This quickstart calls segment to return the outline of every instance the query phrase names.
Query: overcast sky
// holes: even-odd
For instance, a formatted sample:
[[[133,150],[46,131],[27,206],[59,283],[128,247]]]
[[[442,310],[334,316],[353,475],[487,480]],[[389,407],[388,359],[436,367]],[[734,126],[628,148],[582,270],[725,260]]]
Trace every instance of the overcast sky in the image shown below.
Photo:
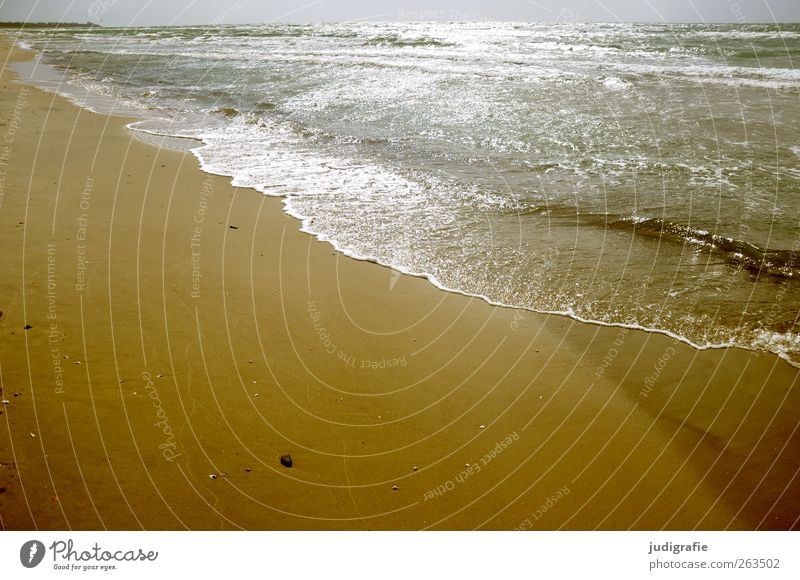
[[[730,22],[734,23],[773,22],[800,22],[800,0],[231,0],[0,0],[0,20],[94,22],[106,25],[225,24],[268,22],[300,22],[371,20],[431,20],[608,21]]]

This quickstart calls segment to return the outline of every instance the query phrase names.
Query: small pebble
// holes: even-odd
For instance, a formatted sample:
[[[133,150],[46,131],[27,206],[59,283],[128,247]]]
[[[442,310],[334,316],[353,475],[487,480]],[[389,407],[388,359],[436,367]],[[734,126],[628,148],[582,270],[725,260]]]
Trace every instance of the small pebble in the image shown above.
[[[399,489],[397,485],[394,485],[392,488],[393,491],[397,491]]]
[[[24,330],[32,329],[32,326],[28,325],[25,325],[24,328]]]
[[[247,468],[246,467],[245,472],[249,472],[247,473],[251,472],[251,468]]]
[[[293,461],[291,455],[287,454],[280,457],[280,463],[284,466],[290,469],[293,465]]]
[[[80,365],[83,364],[79,361],[76,361],[75,364],[76,365]]]
[[[218,477],[214,474],[210,474],[209,477],[209,479],[216,480],[217,478]]]
[[[31,438],[36,438],[36,434],[32,432],[30,433],[29,434]]]
[[[486,428],[485,425],[481,424],[479,427],[480,429],[484,429]]]
[[[10,401],[5,399],[0,402],[4,405],[9,405],[10,403]]]
[[[412,467],[413,471],[418,471],[418,467],[416,466],[414,466]]]

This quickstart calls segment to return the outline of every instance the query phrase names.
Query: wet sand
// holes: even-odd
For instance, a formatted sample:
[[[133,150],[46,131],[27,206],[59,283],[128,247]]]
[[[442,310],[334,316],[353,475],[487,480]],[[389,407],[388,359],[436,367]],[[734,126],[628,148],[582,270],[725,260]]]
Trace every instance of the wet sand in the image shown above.
[[[800,455],[798,371],[773,355],[731,349],[699,351],[664,336],[579,323],[570,319],[491,306],[480,300],[438,290],[427,281],[344,256],[299,230],[299,223],[282,212],[281,200],[230,186],[229,179],[202,173],[193,155],[138,142],[124,126],[131,120],[86,112],[60,97],[16,83],[8,62],[33,56],[2,39],[0,130],[0,376],[3,404],[0,412],[0,526],[5,529],[280,529],[744,529],[797,529],[800,512]],[[280,464],[288,453],[292,467]]]

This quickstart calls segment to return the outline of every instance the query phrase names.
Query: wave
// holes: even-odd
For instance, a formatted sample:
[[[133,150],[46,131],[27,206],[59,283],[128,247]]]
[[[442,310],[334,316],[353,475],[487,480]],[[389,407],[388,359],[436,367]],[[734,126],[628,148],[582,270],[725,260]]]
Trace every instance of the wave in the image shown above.
[[[788,45],[784,47],[768,49],[755,47],[745,49],[723,51],[728,57],[745,60],[752,60],[758,62],[764,59],[773,58],[777,58],[790,59],[800,54],[800,47],[790,46]],[[787,68],[785,70],[795,70]]]
[[[398,47],[454,47],[458,44],[429,37],[403,37],[397,34],[389,34],[387,35],[382,35],[369,38],[364,41],[364,45],[372,45]]]
[[[755,243],[723,235],[704,229],[681,224],[664,218],[639,216],[624,216],[601,213],[581,212],[573,206],[556,206],[550,205],[533,207],[517,213],[520,215],[545,215],[551,218],[575,221],[579,221],[581,226],[587,226],[625,231],[644,238],[656,240],[660,243],[670,243],[692,247],[719,257],[734,268],[742,268],[757,275],[800,280],[800,253],[796,250],[774,249],[765,248]]]
[[[789,278],[800,278],[800,270],[797,251],[787,250],[771,250],[750,242],[714,233],[703,229],[691,227],[660,218],[629,217],[609,222],[609,228],[629,230],[640,236],[696,247],[710,252],[721,257],[731,265],[744,268],[756,274]]]
[[[232,118],[237,117],[240,113],[236,108],[230,107],[222,107],[214,110],[213,113],[219,114],[228,118]]]
[[[472,278],[450,270],[435,258],[413,259],[391,248],[372,234],[345,228],[357,212],[369,226],[383,198],[408,203],[409,216],[421,216],[428,199],[451,198],[449,184],[432,179],[436,171],[449,167],[449,150],[431,166],[407,168],[403,163],[415,163],[417,138],[427,134],[401,116],[391,133],[382,132],[382,107],[391,100],[402,103],[397,93],[388,93],[383,84],[367,84],[373,67],[431,71],[453,80],[457,74],[486,75],[500,81],[513,80],[514,87],[528,87],[533,80],[590,82],[611,91],[633,88],[643,78],[799,87],[800,78],[795,69],[722,66],[720,61],[695,58],[680,66],[672,56],[664,57],[665,62],[655,67],[648,55],[622,48],[625,44],[600,40],[585,44],[585,39],[575,39],[576,44],[552,43],[554,49],[561,50],[584,46],[583,50],[609,52],[609,59],[592,58],[587,69],[585,54],[553,62],[546,43],[529,43],[523,48],[511,41],[508,51],[488,51],[484,37],[473,39],[462,33],[454,37],[442,36],[436,28],[403,29],[394,33],[382,26],[343,35],[356,42],[338,42],[332,47],[318,39],[322,36],[341,36],[335,29],[294,29],[286,31],[260,28],[215,30],[215,36],[195,36],[204,46],[187,51],[185,41],[152,47],[154,43],[113,44],[96,51],[82,44],[62,50],[64,65],[75,66],[71,58],[84,54],[98,56],[123,55],[105,66],[102,72],[116,75],[110,79],[122,85],[131,80],[126,70],[137,72],[129,86],[154,109],[159,105],[168,113],[161,126],[165,132],[144,129],[140,124],[132,129],[159,136],[195,137],[188,146],[206,172],[230,175],[237,186],[251,187],[267,195],[283,195],[286,212],[302,220],[304,230],[330,243],[348,255],[377,262],[426,278],[441,288],[481,297],[493,303],[570,316],[577,320],[613,325],[637,318],[642,329],[668,334],[697,346],[722,345],[721,331],[706,340],[702,324],[680,319],[658,320],[644,311],[634,314],[602,310],[603,297],[563,294],[546,295],[538,302],[506,291],[479,272]],[[535,208],[526,213],[539,213],[586,229],[590,240],[599,239],[610,229],[629,233],[623,244],[636,237],[638,255],[649,257],[657,241],[670,249],[657,257],[683,259],[686,252],[715,254],[715,274],[731,265],[732,279],[745,282],[749,272],[764,277],[769,287],[776,281],[797,292],[790,280],[800,277],[795,252],[776,250],[707,230],[671,215],[669,219],[661,218],[658,203],[638,204],[640,214],[635,216],[627,203],[612,203],[614,215],[603,213],[598,201],[586,196],[594,209],[587,214],[564,197],[564,207]],[[482,208],[509,215],[520,205],[527,209],[530,198],[503,195],[501,203],[489,198],[494,191],[492,179],[474,190],[453,192],[452,201],[458,208],[442,205],[445,218],[432,221],[448,243],[444,256],[463,255],[462,241],[453,242],[452,231],[471,226]],[[649,166],[648,158],[608,162],[615,167],[598,174],[594,164],[606,161],[574,157],[580,153],[560,155],[556,149],[551,159],[536,157],[538,165],[521,161],[529,156],[511,158],[509,166],[520,172],[520,187],[514,191],[527,191],[530,178],[562,168],[551,176],[556,184],[567,177],[618,176],[632,168],[645,179],[664,172],[659,164],[647,175],[640,168]],[[758,343],[742,333],[732,332],[729,344],[795,354],[800,348],[776,322],[768,324]],[[398,108],[398,112],[419,114],[428,102],[447,110],[461,103],[461,96],[448,85],[436,88],[442,93],[420,92],[419,104],[413,102]],[[222,42],[225,36],[299,36],[305,30],[312,42]],[[345,123],[329,122],[352,115],[359,123],[366,110],[378,120],[351,132]],[[261,70],[247,67],[250,55],[260,55],[258,62],[269,75],[269,83],[251,73]],[[543,98],[569,99],[570,88],[554,86]],[[517,254],[501,254],[491,267],[515,266]],[[553,141],[565,146],[573,144],[572,136],[552,132]],[[198,84],[197,74],[211,68],[222,73]],[[358,64],[363,77],[329,64]],[[520,93],[511,91],[497,96],[503,107]],[[106,90],[99,82],[82,83],[95,94]],[[473,119],[483,114],[472,101],[466,113]],[[175,74],[162,79],[162,70],[174,62]],[[683,167],[682,149],[668,163]],[[394,72],[375,79],[392,84],[397,77]],[[689,272],[687,288],[680,292],[698,291]],[[97,59],[83,57],[83,64],[91,70]],[[472,126],[459,120],[458,128],[472,131]],[[637,48],[664,52],[664,46]],[[221,143],[226,142],[229,155],[213,156],[224,152]],[[342,209],[350,197],[355,198],[350,209]],[[403,153],[395,168],[393,153]],[[478,251],[470,255],[481,261],[485,255]],[[468,134],[479,141],[485,132]],[[707,162],[687,159],[687,166]],[[800,146],[789,149],[800,158]],[[683,172],[677,178],[695,179]],[[403,139],[403,147],[389,147]],[[462,214],[455,211],[463,206],[469,209]],[[452,117],[438,116],[444,124]],[[214,59],[212,67],[201,60]],[[597,99],[609,98],[605,90]],[[374,111],[363,105],[377,104]],[[504,126],[498,126],[497,134],[502,135]],[[499,108],[498,120],[506,110]]]

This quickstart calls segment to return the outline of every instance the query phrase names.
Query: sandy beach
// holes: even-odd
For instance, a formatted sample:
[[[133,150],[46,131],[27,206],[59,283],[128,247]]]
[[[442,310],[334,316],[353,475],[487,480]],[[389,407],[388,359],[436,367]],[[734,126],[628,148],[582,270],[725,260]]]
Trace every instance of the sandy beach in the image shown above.
[[[430,529],[637,530],[787,530],[800,528],[800,455],[798,370],[774,355],[737,349],[697,350],[663,335],[580,323],[568,318],[492,306],[481,300],[439,290],[427,281],[345,256],[300,230],[299,222],[283,213],[280,199],[232,187],[229,178],[204,174],[192,154],[143,144],[125,127],[132,119],[90,113],[60,97],[16,82],[10,64],[34,55],[12,47],[10,36],[1,39],[0,176],[0,387],[0,527],[9,530]]]

